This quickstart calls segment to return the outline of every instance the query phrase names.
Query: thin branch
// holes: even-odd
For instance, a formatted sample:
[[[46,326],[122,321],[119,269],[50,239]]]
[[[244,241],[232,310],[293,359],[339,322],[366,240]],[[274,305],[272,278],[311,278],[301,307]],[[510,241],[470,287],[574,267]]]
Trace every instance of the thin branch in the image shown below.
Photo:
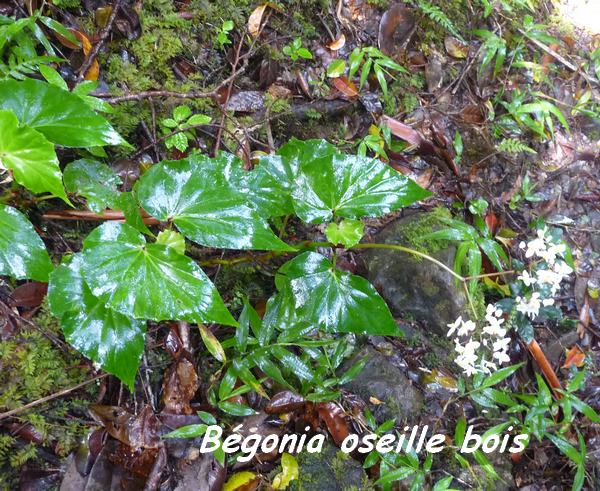
[[[51,211],[43,215],[42,218],[49,220],[74,220],[97,221],[125,221],[125,217],[122,211],[112,210],[106,209],[101,214],[97,214],[91,211],[85,210],[65,210]],[[160,223],[160,221],[144,213],[141,218],[146,225],[155,225]]]
[[[106,102],[113,104],[131,101],[140,101],[146,99],[170,97],[181,99],[200,99],[205,98],[216,99],[222,88],[230,83],[233,79],[245,70],[242,66],[236,73],[231,75],[222,82],[213,90],[205,92],[198,91],[184,92],[186,93],[163,90],[152,90],[126,94],[121,96],[117,96],[107,93],[94,94],[96,97],[106,99]]]
[[[104,373],[93,378],[69,388],[62,390],[50,395],[37,400],[31,402],[25,405],[3,413],[0,413],[0,420],[2,420],[49,401],[63,396],[68,394],[94,382],[108,376],[108,373]]]
[[[104,29],[101,32],[99,41],[95,44],[84,61],[79,70],[78,81],[83,80],[88,70],[89,70],[106,40],[116,19],[118,12],[123,4],[124,0],[116,0],[112,8],[111,14]]]

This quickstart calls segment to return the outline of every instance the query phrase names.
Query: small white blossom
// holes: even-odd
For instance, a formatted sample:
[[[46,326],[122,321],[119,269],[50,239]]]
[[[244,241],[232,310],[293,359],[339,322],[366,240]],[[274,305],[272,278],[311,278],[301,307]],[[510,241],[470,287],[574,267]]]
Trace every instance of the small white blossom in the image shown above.
[[[549,298],[542,300],[542,304],[545,306],[549,306],[554,305],[555,301],[554,298]]]
[[[507,353],[503,351],[504,352],[494,352],[493,357],[493,358],[497,359],[500,364],[510,362],[510,358]]]
[[[535,256],[540,257],[540,254],[544,254],[546,251],[546,244],[544,240],[540,238],[537,238],[527,243],[527,249],[526,247],[525,257],[530,258]]]
[[[447,334],[448,337],[452,336],[452,335],[458,328],[463,323],[462,316],[459,316],[454,323],[450,323],[446,325],[450,328]]]
[[[529,299],[518,296],[516,300],[517,303],[516,310],[526,315],[531,319],[535,318],[538,314],[541,306],[540,293],[538,292],[534,292]]]
[[[498,340],[493,343],[493,351],[496,352],[506,351],[508,350],[508,346],[510,342],[510,338],[506,337]]]
[[[518,276],[518,280],[522,281],[528,287],[533,285],[537,282],[535,276],[530,275],[528,271],[524,270],[520,276]]]
[[[457,335],[460,336],[466,336],[473,332],[476,328],[476,324],[473,321],[469,320],[464,322],[463,321],[462,327],[457,331]]]
[[[553,265],[553,269],[555,273],[561,275],[563,278],[570,275],[573,271],[573,270],[566,262],[562,261],[558,261]]]

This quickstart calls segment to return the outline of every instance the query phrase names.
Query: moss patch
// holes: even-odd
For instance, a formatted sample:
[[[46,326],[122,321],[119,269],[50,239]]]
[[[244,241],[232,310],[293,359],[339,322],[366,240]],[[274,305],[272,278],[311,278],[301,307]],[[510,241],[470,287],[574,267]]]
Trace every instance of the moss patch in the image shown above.
[[[44,309],[32,320],[40,329],[24,328],[0,345],[0,412],[20,407],[25,404],[82,382],[89,377],[78,355],[73,351],[64,352],[56,347],[43,332],[50,333],[58,337],[60,332],[57,320]],[[46,447],[60,457],[66,456],[76,447],[87,430],[86,409],[90,401],[86,399],[86,392],[90,400],[96,391],[96,384],[90,384],[69,399],[57,399],[18,414],[14,419],[22,429],[30,428],[36,438],[36,442],[32,443],[7,430],[0,430],[0,490],[18,488],[17,484],[22,465],[36,463],[39,448]],[[35,464],[43,467],[44,463],[40,461]]]

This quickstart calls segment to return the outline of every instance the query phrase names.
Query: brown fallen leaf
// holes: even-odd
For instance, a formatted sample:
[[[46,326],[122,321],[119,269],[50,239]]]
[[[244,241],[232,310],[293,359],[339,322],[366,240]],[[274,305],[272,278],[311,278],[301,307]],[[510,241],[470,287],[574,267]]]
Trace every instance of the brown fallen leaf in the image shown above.
[[[302,408],[305,404],[305,399],[301,396],[290,391],[282,391],[273,396],[265,408],[264,411],[269,414],[275,414],[291,412]]]
[[[358,94],[358,90],[355,84],[346,77],[342,76],[331,79],[332,83],[336,88],[338,90],[343,94],[348,97],[356,97]]]
[[[394,4],[384,13],[379,24],[378,41],[379,48],[385,55],[392,56],[396,54],[407,45],[416,27],[415,17],[410,9],[403,7],[399,4]]]
[[[104,426],[109,435],[135,450],[139,448],[156,448],[162,443],[158,434],[158,429],[160,422],[154,414],[150,406],[145,406],[140,413],[136,416],[117,406],[98,405],[90,405],[90,412],[93,418]]]
[[[345,45],[346,41],[345,35],[341,34],[337,39],[328,45],[328,48],[333,51],[335,51],[339,50]]]
[[[191,361],[182,356],[168,370],[163,381],[163,399],[164,407],[163,412],[167,413],[184,414],[192,414],[193,412],[190,403],[199,387],[199,382],[197,373],[195,368]]]
[[[484,113],[480,107],[476,105],[467,105],[462,111],[462,118],[464,122],[472,124],[481,124],[485,122],[485,118]]]
[[[317,412],[320,420],[324,422],[335,443],[339,446],[349,434],[349,428],[345,413],[339,405],[333,402],[328,402],[326,403],[318,403],[316,406]]]
[[[74,29],[69,29],[73,34],[81,43],[83,51],[84,56],[87,58],[92,49],[92,45],[89,39],[86,35],[79,31]],[[98,79],[100,69],[98,60],[95,58],[90,67],[84,76],[85,80],[90,80],[94,81]]]
[[[456,38],[451,36],[447,36],[444,40],[444,44],[445,48],[449,55],[455,58],[459,59],[463,59],[467,57],[469,49],[469,46]]]
[[[14,307],[34,308],[40,306],[48,290],[48,284],[35,281],[30,281],[32,282],[25,283],[16,288],[11,295],[9,304]]]
[[[570,368],[571,366],[580,367],[584,366],[585,355],[576,344],[570,349],[566,351],[566,357],[565,362],[562,367],[566,369]]]
[[[248,23],[247,24],[249,33],[252,37],[256,38],[260,32],[260,29],[264,13],[267,7],[280,11],[281,10],[279,6],[271,2],[267,2],[255,8],[255,9],[251,14],[248,19]]]

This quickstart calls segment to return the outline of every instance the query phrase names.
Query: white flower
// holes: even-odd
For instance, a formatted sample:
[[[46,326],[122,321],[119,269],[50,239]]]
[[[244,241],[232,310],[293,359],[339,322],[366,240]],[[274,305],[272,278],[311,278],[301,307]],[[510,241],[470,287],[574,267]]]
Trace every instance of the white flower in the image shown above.
[[[546,245],[545,241],[541,238],[537,238],[527,243],[527,248],[525,254],[526,258],[530,258],[534,256],[538,256],[538,257],[546,251]]]
[[[518,296],[516,300],[517,303],[516,310],[526,315],[531,319],[535,318],[538,314],[541,306],[540,293],[538,292],[534,292],[529,299]]]
[[[542,302],[543,305],[546,306],[554,305],[555,301],[553,298],[546,298],[548,299],[543,299]]]
[[[473,321],[469,320],[464,322],[463,321],[462,327],[457,331],[457,335],[460,336],[466,336],[468,335],[476,329],[476,325]]]
[[[510,338],[506,337],[498,340],[493,343],[493,347],[492,348],[494,352],[499,352],[508,350],[508,346],[510,342]]]
[[[561,244],[552,244],[544,251],[538,255],[551,265],[555,262],[557,256],[564,253],[566,250],[565,244],[559,243]]]
[[[566,262],[562,261],[558,261],[553,265],[553,269],[555,273],[563,277],[563,278],[570,275],[573,271],[573,270]]]
[[[463,323],[462,316],[459,316],[454,323],[450,323],[446,325],[450,328],[447,334],[449,338],[458,328]]]
[[[497,359],[500,364],[505,363],[510,361],[510,358],[506,352],[502,351],[503,352],[494,352],[493,357],[493,358]]]
[[[537,278],[538,282],[542,284],[559,285],[562,279],[561,275],[559,275],[550,269],[541,269],[537,271]]]
[[[536,279],[534,276],[530,275],[528,271],[524,270],[520,276],[518,276],[518,280],[522,281],[526,286],[531,286],[536,283]]]
[[[498,324],[492,324],[484,326],[483,331],[484,333],[489,335],[490,336],[498,337],[502,337],[506,335],[506,329],[500,327],[500,323],[496,323]],[[505,319],[500,320],[503,322],[504,320]]]

